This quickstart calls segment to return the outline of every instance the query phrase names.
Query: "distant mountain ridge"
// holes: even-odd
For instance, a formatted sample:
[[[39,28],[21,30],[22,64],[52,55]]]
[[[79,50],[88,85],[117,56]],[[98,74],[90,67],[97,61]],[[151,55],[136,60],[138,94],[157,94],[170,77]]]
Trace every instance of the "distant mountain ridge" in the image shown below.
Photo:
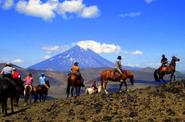
[[[79,62],[79,65],[81,69],[98,68],[112,68],[114,67],[114,63],[104,58],[90,49],[85,49],[78,46],[74,46],[74,47],[68,50],[67,51],[52,57],[48,59],[36,64],[29,67],[28,69],[41,70],[58,71],[62,72],[69,71],[72,66],[73,66],[74,62]],[[124,66],[124,69],[131,70],[139,70],[142,68],[136,67],[134,67]]]
[[[78,46],[75,46],[67,51],[57,55],[39,63],[34,65],[30,67],[29,68],[29,69],[42,70],[60,71],[69,71],[71,66],[73,66],[74,62],[79,62],[80,68],[92,68],[109,67],[113,67],[114,65],[113,63],[102,57],[91,50],[89,49],[84,49]]]

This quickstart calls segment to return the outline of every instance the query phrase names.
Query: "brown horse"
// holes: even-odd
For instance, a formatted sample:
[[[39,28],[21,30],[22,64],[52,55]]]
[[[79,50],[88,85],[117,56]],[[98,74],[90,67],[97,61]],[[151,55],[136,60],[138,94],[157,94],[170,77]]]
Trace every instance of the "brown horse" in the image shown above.
[[[38,97],[40,101],[41,103],[42,101],[45,102],[47,94],[48,94],[48,90],[50,87],[50,85],[49,80],[46,80],[45,85],[38,85],[34,87],[33,88],[34,99],[34,103],[38,102]]]
[[[24,96],[24,100],[27,105],[30,104],[31,104],[32,98],[32,93],[33,87],[30,85],[26,85],[25,87]]]
[[[162,78],[167,74],[171,74],[170,81],[172,81],[173,77],[175,82],[176,78],[175,74],[176,68],[176,63],[180,61],[180,59],[174,56],[173,55],[171,62],[169,66],[159,67],[161,68],[156,69],[154,73],[154,77],[156,81],[161,81],[161,79],[164,83],[166,81]]]
[[[127,85],[126,80],[129,78],[132,85],[134,84],[134,74],[130,71],[124,70],[122,71],[123,73],[120,77],[119,73],[115,72],[113,69],[109,69],[107,70],[102,71],[100,77],[101,81],[101,85],[103,89],[104,89],[106,94],[108,94],[107,89],[107,87],[108,81],[119,82],[120,82],[120,86],[119,91],[121,91],[122,85],[124,83],[127,90]]]
[[[70,73],[69,75],[68,73],[67,85],[66,94],[67,92],[67,97],[69,97],[71,91],[71,96],[75,95],[74,94],[73,92],[75,87],[76,91],[76,96],[80,96],[80,92],[82,84],[80,83],[84,81],[83,77],[80,75],[79,78],[76,74]]]

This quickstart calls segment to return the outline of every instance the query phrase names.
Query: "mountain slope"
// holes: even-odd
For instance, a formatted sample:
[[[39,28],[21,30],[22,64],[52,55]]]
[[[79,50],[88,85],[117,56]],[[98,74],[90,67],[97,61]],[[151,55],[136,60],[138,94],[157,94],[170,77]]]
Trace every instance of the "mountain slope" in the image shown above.
[[[35,104],[25,108],[18,108],[19,112],[10,116],[6,117],[0,117],[1,121],[34,121],[64,121],[87,122],[85,121],[94,122],[99,122],[103,121],[112,122],[110,121],[117,122],[126,121],[131,122],[135,121],[148,122],[180,122],[185,120],[185,102],[184,104],[185,96],[185,81],[176,82],[167,84],[159,87],[150,87],[143,89],[137,89],[132,91],[119,93],[116,93],[105,95],[106,94],[87,95],[79,97],[74,97],[68,98],[64,100],[60,99],[48,101],[44,103]]]
[[[113,63],[105,59],[91,50],[89,49],[85,49],[78,47],[80,46],[76,46],[67,51],[53,57],[41,62],[30,67],[29,68],[29,69],[44,70],[62,71],[69,71],[70,69],[76,61],[80,63],[81,64],[79,64],[81,68],[91,68],[108,67],[113,67]]]

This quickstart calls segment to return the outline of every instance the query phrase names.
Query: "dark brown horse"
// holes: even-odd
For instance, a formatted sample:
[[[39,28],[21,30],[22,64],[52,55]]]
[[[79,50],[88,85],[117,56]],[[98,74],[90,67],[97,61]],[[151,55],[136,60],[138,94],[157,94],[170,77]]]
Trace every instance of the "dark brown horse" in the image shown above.
[[[22,80],[20,79],[22,78],[16,78],[18,79],[14,79],[16,86],[16,96],[14,100],[14,105],[18,107],[19,105],[18,106],[19,102],[20,96],[23,95],[24,89],[24,84]]]
[[[171,81],[173,80],[171,79],[176,80],[175,72],[176,70],[176,63],[180,61],[180,59],[174,56],[173,55],[171,62],[169,66],[159,67],[161,68],[156,69],[154,73],[154,77],[156,81],[160,81],[163,80],[161,81],[166,82],[163,78],[166,74],[171,74],[170,81]]]
[[[133,85],[134,83],[134,74],[130,71],[125,70],[121,71],[124,73],[122,75],[118,75],[120,74],[116,72],[112,69],[110,69],[102,71],[100,77],[101,81],[101,85],[103,89],[104,89],[106,94],[108,94],[107,87],[108,81],[119,82],[120,82],[120,86],[119,91],[121,91],[122,85],[124,83],[127,90],[127,85],[126,80],[129,79],[130,79],[131,84]]]
[[[67,96],[68,98],[71,92],[71,96],[74,96],[74,89],[75,87],[76,93],[75,97],[76,96],[80,96],[81,84],[82,86],[81,82],[85,81],[84,80],[82,76],[80,74],[79,78],[76,74],[70,73],[69,75],[68,73],[67,85],[66,94],[67,92]]]
[[[50,88],[50,84],[49,80],[46,80],[45,85],[38,85],[34,87],[33,88],[34,99],[34,103],[39,101],[38,100],[38,98],[41,103],[42,101],[45,102],[47,94],[48,94],[48,89]]]
[[[12,114],[14,110],[13,109],[13,105],[14,99],[16,96],[16,85],[11,83],[15,82],[10,79],[6,78],[1,79],[3,78],[0,78],[0,102],[2,102],[2,114],[3,112],[6,116],[7,114],[7,104],[8,98],[10,98],[11,104],[11,108]]]

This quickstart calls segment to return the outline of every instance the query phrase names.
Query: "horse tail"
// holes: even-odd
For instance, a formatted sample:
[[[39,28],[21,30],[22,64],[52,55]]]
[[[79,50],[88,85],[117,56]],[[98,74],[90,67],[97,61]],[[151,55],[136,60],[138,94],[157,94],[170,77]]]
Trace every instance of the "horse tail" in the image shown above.
[[[155,81],[158,81],[159,80],[158,71],[159,70],[155,70],[154,73],[154,77]]]
[[[134,85],[135,79],[134,80],[134,75],[133,75],[129,77],[131,84]]]

